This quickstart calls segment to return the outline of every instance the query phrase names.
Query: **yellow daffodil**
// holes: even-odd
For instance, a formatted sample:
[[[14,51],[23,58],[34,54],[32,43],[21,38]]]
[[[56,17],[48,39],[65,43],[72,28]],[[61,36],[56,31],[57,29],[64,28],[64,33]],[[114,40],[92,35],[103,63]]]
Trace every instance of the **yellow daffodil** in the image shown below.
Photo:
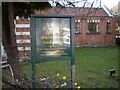
[[[57,75],[57,77],[61,75],[58,73],[57,73],[56,77]]]
[[[77,89],[80,89],[80,86],[77,86]]]
[[[64,80],[68,77],[65,76],[63,76],[62,79]]]
[[[75,85],[78,85],[76,82]]]

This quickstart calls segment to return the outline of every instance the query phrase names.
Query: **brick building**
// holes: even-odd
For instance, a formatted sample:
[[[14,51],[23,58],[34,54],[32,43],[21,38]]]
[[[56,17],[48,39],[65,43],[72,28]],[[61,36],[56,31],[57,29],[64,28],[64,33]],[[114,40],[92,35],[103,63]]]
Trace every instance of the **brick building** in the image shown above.
[[[57,15],[75,15],[75,45],[78,46],[83,46],[88,45],[86,46],[97,45],[115,45],[115,36],[116,22],[114,18],[106,7],[102,8],[77,8],[67,7],[62,9],[60,8],[53,7],[53,8],[42,11],[35,11],[35,14],[40,14]],[[17,34],[16,40],[17,38],[17,43],[19,52],[19,56],[30,55],[30,19],[28,20],[21,20],[17,17],[15,21],[16,31],[16,36]]]

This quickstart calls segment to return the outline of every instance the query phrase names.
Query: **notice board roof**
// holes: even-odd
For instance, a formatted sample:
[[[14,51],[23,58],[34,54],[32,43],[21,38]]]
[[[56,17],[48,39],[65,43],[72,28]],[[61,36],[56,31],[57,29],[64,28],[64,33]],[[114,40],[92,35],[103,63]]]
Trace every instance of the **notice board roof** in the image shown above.
[[[41,15],[35,14],[31,14],[31,17],[46,17],[50,18],[48,17],[55,18],[61,18],[59,17],[66,18],[75,17],[75,15]]]

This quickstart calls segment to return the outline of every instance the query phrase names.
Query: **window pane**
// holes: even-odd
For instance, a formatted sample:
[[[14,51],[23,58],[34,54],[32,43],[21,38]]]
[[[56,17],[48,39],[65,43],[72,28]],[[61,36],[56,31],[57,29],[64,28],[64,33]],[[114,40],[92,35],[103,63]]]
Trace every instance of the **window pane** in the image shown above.
[[[75,33],[80,33],[80,29],[79,24],[81,23],[75,22]]]
[[[110,24],[111,23],[107,22],[107,32],[110,32]]]
[[[91,32],[98,32],[98,23],[90,22],[88,24],[88,31]]]

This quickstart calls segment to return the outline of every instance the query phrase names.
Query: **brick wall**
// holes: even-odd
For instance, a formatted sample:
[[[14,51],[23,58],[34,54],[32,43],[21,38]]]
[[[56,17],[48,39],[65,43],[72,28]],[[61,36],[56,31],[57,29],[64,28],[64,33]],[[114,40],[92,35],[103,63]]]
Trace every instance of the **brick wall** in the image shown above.
[[[16,20],[16,24],[15,22],[16,26],[16,30],[15,28],[16,32],[16,36],[17,44],[19,52],[19,56],[22,57],[24,56],[29,57],[30,56],[30,52],[31,48],[29,47],[31,47],[30,38],[30,21],[28,20]]]
[[[75,44],[76,46],[91,45],[115,45],[115,36],[116,22],[114,18],[108,16],[108,14],[101,8],[99,9],[93,8],[90,10],[94,12],[90,14],[88,14],[89,8],[85,8],[84,10],[80,8],[77,8],[76,10],[72,8],[59,9],[54,7],[54,8],[44,11],[36,11],[35,15],[36,14],[51,14],[68,15],[76,15],[75,20],[80,20],[79,24],[80,26],[80,33],[76,34],[75,35]],[[19,55],[20,57],[25,56],[30,56],[30,49],[31,51],[30,44],[31,46],[30,39],[30,20],[18,20],[20,19],[16,20],[16,33],[17,37],[16,35],[18,49],[19,51]],[[88,31],[88,20],[99,22],[99,33],[95,34],[87,33]],[[109,22],[110,22],[110,30],[111,28],[110,32],[112,33],[106,34],[106,23]],[[91,17],[88,17],[89,15]],[[86,16],[87,14],[88,16]]]
[[[75,42],[76,40],[75,44],[76,46],[87,45],[94,45],[92,44],[97,45],[115,45],[115,39],[116,41],[115,36],[115,22],[113,18],[105,17],[104,18],[104,19],[100,17],[91,17],[90,20],[99,20],[99,31],[98,29],[99,33],[95,34],[87,33],[88,29],[88,25],[87,20],[89,20],[89,18],[85,18],[84,20],[79,20],[81,21],[80,24],[80,32],[79,34],[75,34]],[[106,24],[109,20],[110,22],[110,32],[112,32],[107,34],[106,31],[107,27],[106,29]]]

